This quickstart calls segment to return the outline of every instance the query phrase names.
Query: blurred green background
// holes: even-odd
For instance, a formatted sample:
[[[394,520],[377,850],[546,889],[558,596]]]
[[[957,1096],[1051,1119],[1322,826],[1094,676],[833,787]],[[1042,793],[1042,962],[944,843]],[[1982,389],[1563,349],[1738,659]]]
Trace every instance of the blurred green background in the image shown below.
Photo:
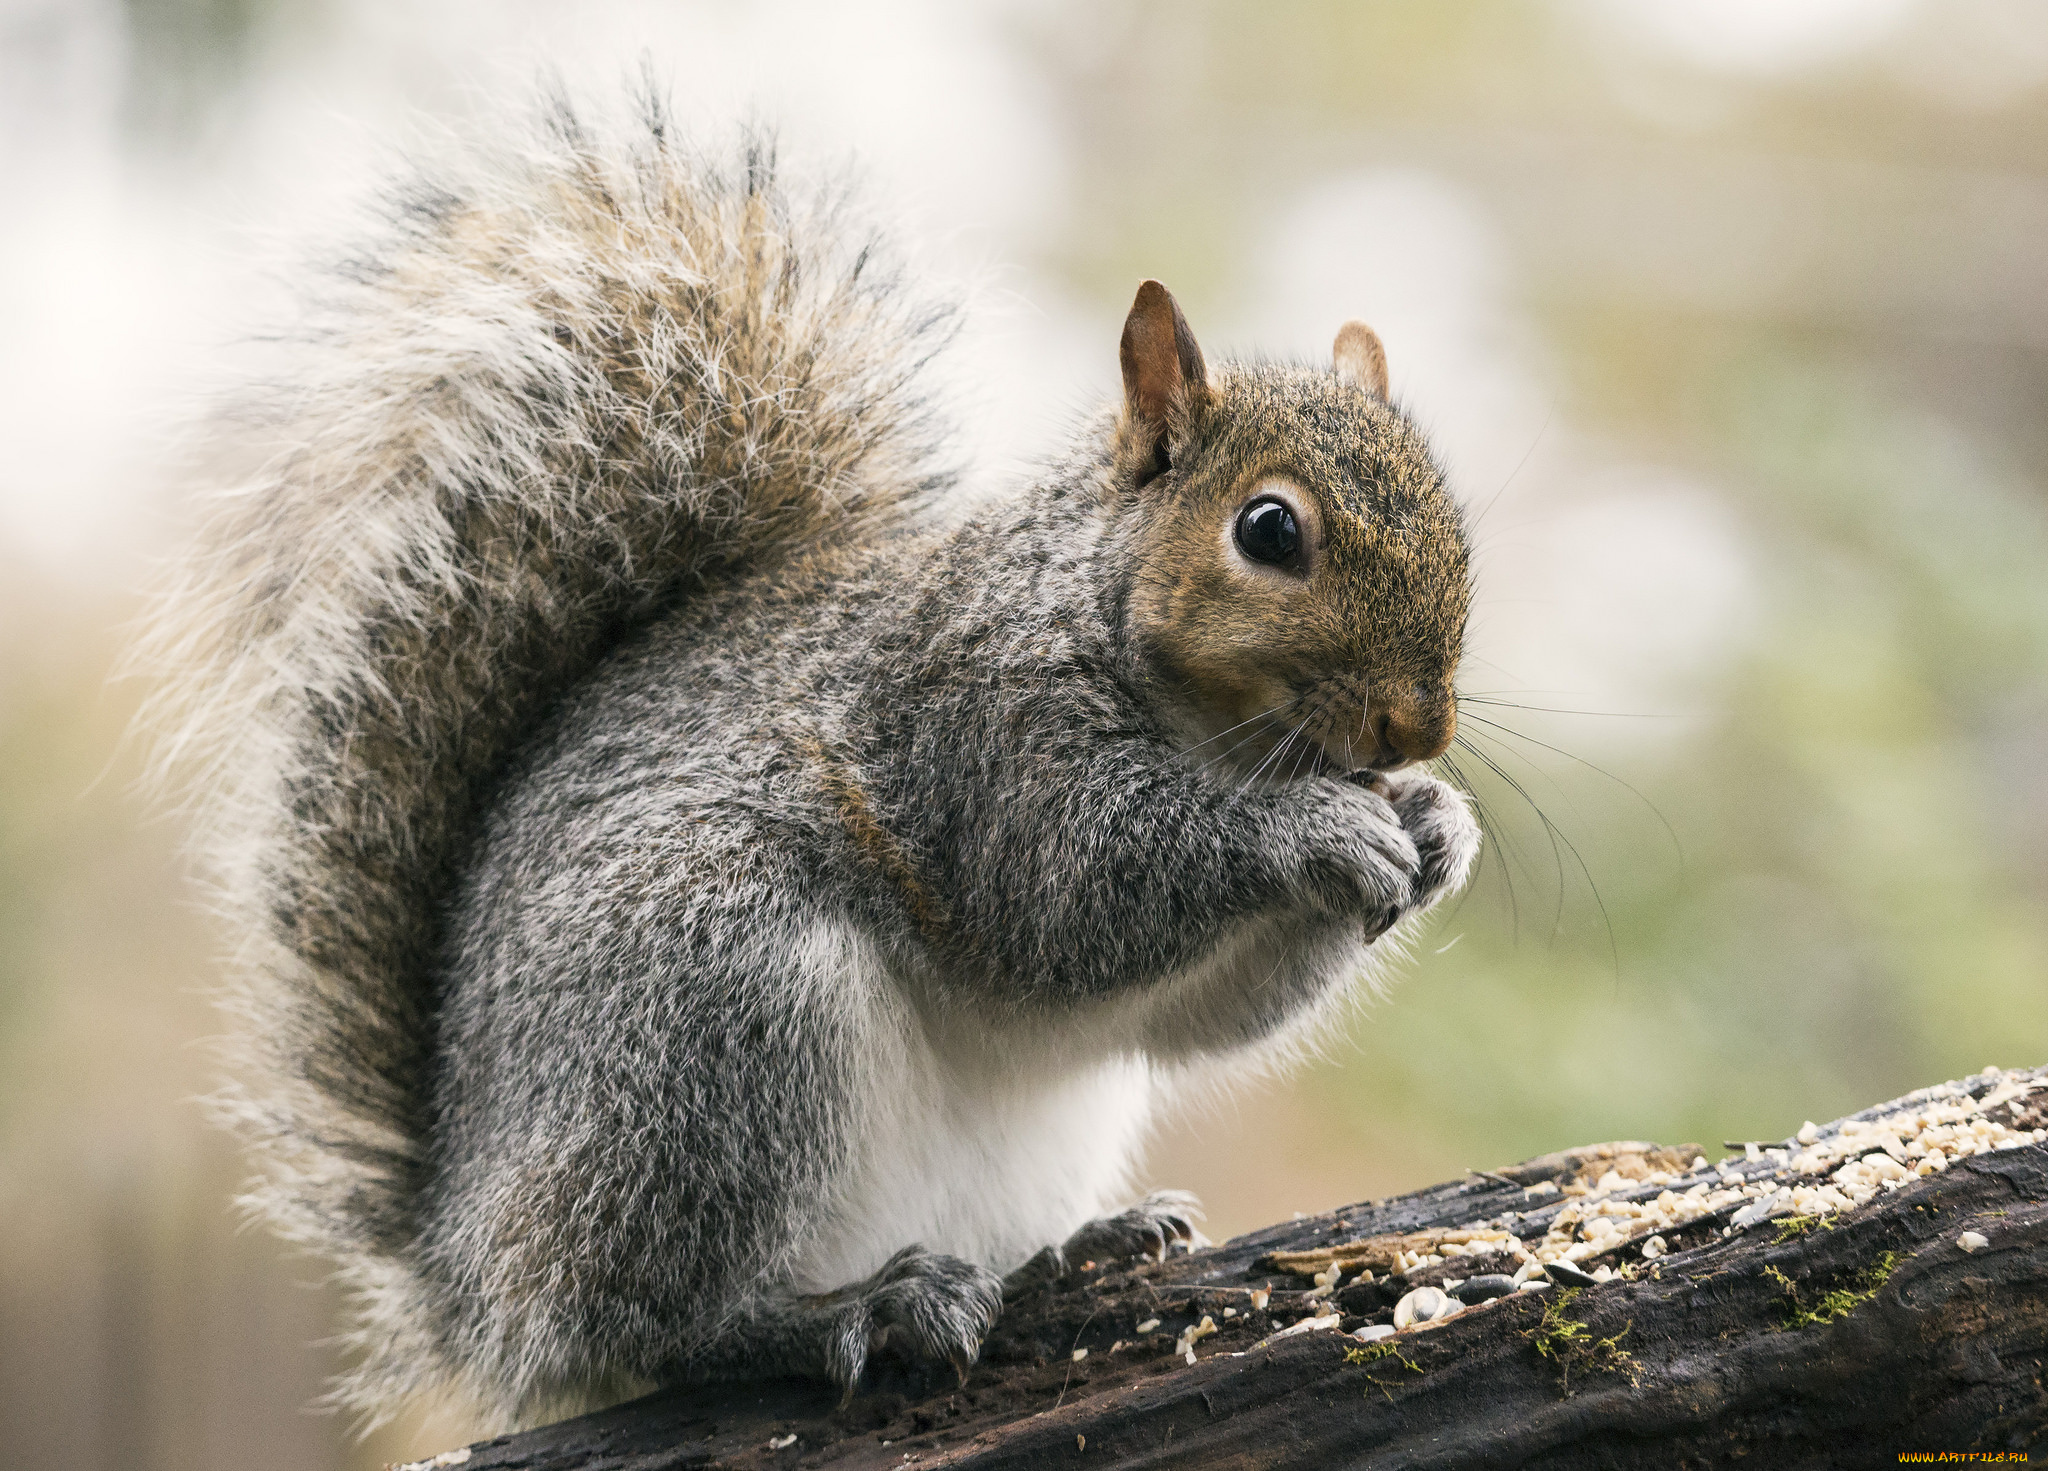
[[[699,125],[758,110],[808,156],[857,154],[943,270],[981,282],[982,323],[961,354],[975,440],[991,484],[1054,445],[1073,413],[1114,389],[1114,337],[1137,278],[1167,279],[1212,353],[1324,354],[1338,321],[1364,315],[1387,339],[1396,390],[1436,436],[1478,521],[1481,589],[1459,766],[1482,797],[1492,835],[1479,884],[1433,926],[1395,990],[1291,1080],[1248,1079],[1167,1130],[1149,1173],[1207,1197],[1218,1234],[1590,1140],[1764,1138],[1978,1067],[2048,1061],[2048,9],[2024,0],[1558,0],[1554,3],[1102,3],[666,4],[360,0],[12,0],[0,28],[0,824],[0,1443],[19,1464],[101,1468],[363,1467],[456,1444],[466,1427],[411,1418],[362,1442],[304,1409],[327,1370],[318,1269],[233,1226],[236,1162],[190,1101],[209,1085],[207,986],[220,940],[178,875],[176,819],[150,817],[124,731],[141,687],[109,680],[193,472],[178,427],[278,299],[262,242],[318,232],[415,113],[456,114],[523,88],[542,64],[605,85],[645,55]]]

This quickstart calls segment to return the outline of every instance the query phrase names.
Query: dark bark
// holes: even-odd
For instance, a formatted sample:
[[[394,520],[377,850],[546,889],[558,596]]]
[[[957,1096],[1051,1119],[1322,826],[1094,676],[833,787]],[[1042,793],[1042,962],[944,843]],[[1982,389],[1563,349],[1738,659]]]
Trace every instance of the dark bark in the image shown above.
[[[1288,1223],[1137,1270],[1094,1270],[1010,1308],[964,1388],[885,1367],[845,1411],[825,1387],[786,1383],[670,1391],[575,1421],[474,1446],[467,1471],[641,1471],[688,1466],[976,1467],[976,1471],[1057,1466],[1669,1467],[1724,1465],[1826,1467],[1896,1464],[1899,1450],[2023,1450],[2048,1444],[2048,1145],[2036,1143],[1973,1157],[1825,1221],[1768,1221],[1730,1233],[1728,1211],[1669,1234],[1670,1254],[1646,1263],[1637,1244],[1604,1259],[1637,1275],[1577,1290],[1521,1293],[1370,1346],[1327,1329],[1254,1346],[1307,1313],[1301,1277],[1264,1270],[1269,1253],[1515,1216],[1517,1232],[1538,1234],[1557,1203],[1532,1206],[1522,1168]],[[1339,1292],[1344,1328],[1380,1320],[1402,1290],[1484,1265],[1466,1260]],[[1207,1312],[1220,1324],[1189,1367],[1173,1347],[1177,1333]],[[2042,1127],[2044,1091],[2003,1114],[2019,1127]],[[1267,1311],[1247,1311],[1249,1286],[1273,1287]],[[1767,1158],[1739,1166],[1752,1179],[1775,1173]],[[1973,1254],[1956,1244],[1971,1229],[1989,1242]]]

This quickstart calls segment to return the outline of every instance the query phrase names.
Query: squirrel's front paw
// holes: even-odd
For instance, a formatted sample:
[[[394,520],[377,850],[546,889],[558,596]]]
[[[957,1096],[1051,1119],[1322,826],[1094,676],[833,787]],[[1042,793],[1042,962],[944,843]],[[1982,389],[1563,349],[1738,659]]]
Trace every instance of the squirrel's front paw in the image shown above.
[[[1425,771],[1409,770],[1384,779],[1387,794],[1402,825],[1413,841],[1419,858],[1414,901],[1408,913],[1418,913],[1464,884],[1478,855],[1481,833],[1465,795]]]
[[[1424,861],[1393,802],[1394,792],[1381,777],[1367,781],[1363,776],[1326,785],[1325,805],[1304,811],[1309,824],[1302,877],[1330,912],[1363,919],[1369,939],[1383,934],[1416,906]]]

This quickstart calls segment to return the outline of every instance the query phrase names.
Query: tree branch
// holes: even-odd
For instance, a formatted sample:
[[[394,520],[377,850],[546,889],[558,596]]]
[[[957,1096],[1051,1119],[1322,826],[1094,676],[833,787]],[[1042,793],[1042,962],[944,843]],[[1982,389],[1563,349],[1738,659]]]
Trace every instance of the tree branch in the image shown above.
[[[1602,1145],[1275,1227],[1133,1270],[1094,1267],[1007,1310],[965,1389],[886,1364],[845,1411],[826,1387],[790,1382],[671,1390],[591,1416],[470,1448],[468,1471],[784,1466],[1029,1468],[1079,1465],[1672,1466],[1744,1457],[1779,1468],[1892,1462],[1898,1450],[2025,1449],[2048,1441],[2048,1142],[2048,1067],[1940,1085],[1720,1165],[1693,1169],[1694,1146]],[[1523,1290],[1369,1343],[1352,1335],[1388,1321],[1407,1292],[1521,1268],[1525,1252],[1577,1258],[1547,1275],[1591,1274],[1606,1281]],[[1190,1343],[1181,1335],[1206,1319],[1217,1330]]]

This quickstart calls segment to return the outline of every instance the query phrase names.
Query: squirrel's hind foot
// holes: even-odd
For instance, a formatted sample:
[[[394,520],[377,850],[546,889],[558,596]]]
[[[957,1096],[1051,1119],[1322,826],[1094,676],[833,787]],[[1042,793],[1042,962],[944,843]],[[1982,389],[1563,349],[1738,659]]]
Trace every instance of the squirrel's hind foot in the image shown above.
[[[1121,1261],[1143,1256],[1162,1261],[1173,1243],[1183,1243],[1191,1249],[1208,1244],[1196,1225],[1204,1216],[1197,1196],[1184,1190],[1155,1191],[1126,1211],[1086,1223],[1058,1246],[1047,1246],[1002,1280],[1004,1301],[1013,1301],[1041,1286],[1064,1280],[1077,1265],[1101,1261]]]
[[[872,1353],[886,1347],[917,1364],[949,1363],[963,1386],[983,1342],[1002,1309],[1002,1285],[994,1273],[976,1264],[911,1245],[898,1252],[870,1279],[832,1294],[818,1310],[824,1315],[826,1374],[843,1388],[842,1406],[851,1401]]]
[[[842,1388],[841,1408],[851,1402],[875,1354],[885,1348],[919,1371],[945,1363],[958,1375],[962,1385],[1002,1307],[1001,1280],[987,1268],[914,1245],[897,1252],[871,1277],[822,1295],[779,1295],[758,1299],[728,1322],[723,1333],[676,1362],[666,1382],[702,1382],[784,1375],[827,1379]]]

